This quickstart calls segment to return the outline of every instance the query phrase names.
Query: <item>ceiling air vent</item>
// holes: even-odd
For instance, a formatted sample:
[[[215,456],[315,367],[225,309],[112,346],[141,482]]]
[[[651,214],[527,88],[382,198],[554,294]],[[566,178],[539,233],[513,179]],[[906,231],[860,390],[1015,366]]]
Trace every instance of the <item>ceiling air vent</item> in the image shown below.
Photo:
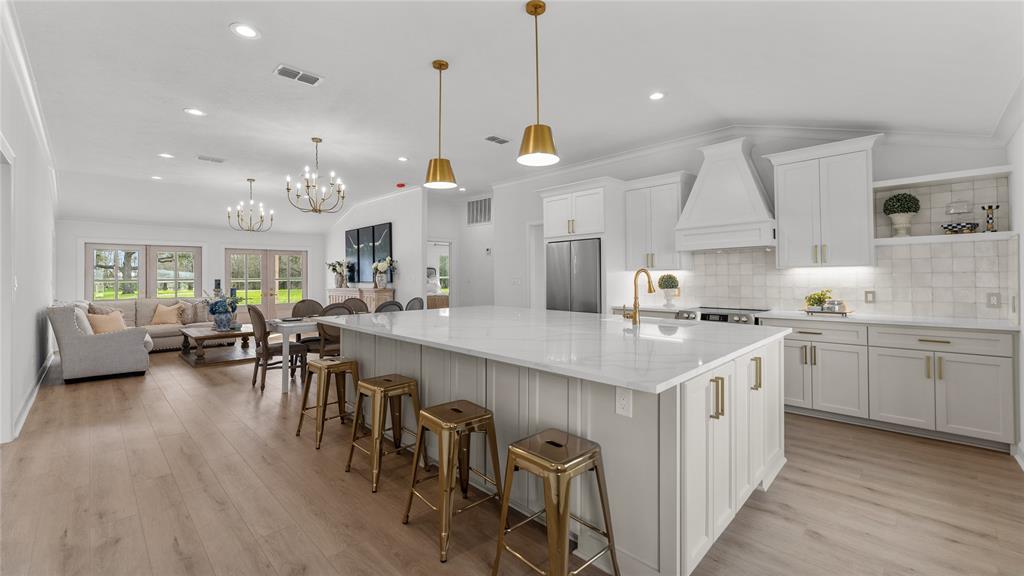
[[[323,79],[318,75],[285,65],[280,65],[275,70],[275,74],[288,79],[297,81],[308,85],[315,86]]]
[[[497,136],[493,135],[485,138],[485,140],[500,145],[507,144],[510,140]]]
[[[196,159],[203,161],[217,164],[221,164],[225,162],[225,159],[206,155],[198,155]]]
[[[467,225],[482,224],[486,224],[491,222],[491,198],[489,197],[467,202]]]

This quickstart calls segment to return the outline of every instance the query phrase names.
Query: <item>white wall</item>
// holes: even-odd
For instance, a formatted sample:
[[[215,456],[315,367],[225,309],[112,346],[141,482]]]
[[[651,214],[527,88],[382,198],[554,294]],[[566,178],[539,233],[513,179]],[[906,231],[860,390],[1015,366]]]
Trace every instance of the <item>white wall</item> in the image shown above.
[[[149,224],[62,219],[56,221],[57,261],[56,298],[60,300],[87,299],[84,277],[86,268],[85,247],[86,242],[161,245],[202,246],[202,287],[205,292],[212,292],[215,278],[220,278],[226,287],[225,260],[225,248],[303,250],[307,252],[308,280],[308,297],[325,302],[325,277],[324,234],[293,234],[273,232],[245,233],[223,228],[177,227]],[[70,184],[63,187],[63,193],[75,193]]]
[[[478,197],[446,198],[443,193],[429,193],[428,198],[428,240],[444,240],[452,242],[452,280],[450,306],[488,305],[494,303],[494,287],[493,257],[488,252],[493,244],[493,224],[466,225],[467,201]]]
[[[1,2],[0,8],[0,136],[4,140],[5,156],[10,155],[12,188],[3,190],[0,229],[0,252],[3,256],[0,292],[0,326],[4,331],[0,364],[0,443],[14,440],[34,398],[38,382],[50,358],[49,329],[44,311],[53,296],[54,212],[56,192],[48,141],[36,101],[34,83],[24,56],[19,33],[8,2]]]
[[[494,184],[492,209],[494,232],[494,302],[499,305],[528,306],[530,289],[526,284],[527,251],[525,247],[526,223],[541,220],[541,203],[536,193],[538,189],[604,176],[628,180],[681,170],[697,174],[703,157],[697,147],[747,135],[753,143],[751,155],[769,195],[773,195],[773,176],[770,164],[761,155],[865,135],[862,131],[818,130],[791,128],[735,126],[596,160],[540,172],[533,178]],[[876,146],[874,158],[875,179],[883,179],[1003,164],[1006,160],[1006,149],[997,140],[985,138],[926,137],[907,135],[889,135]]]
[[[375,199],[360,203],[343,212],[326,236],[325,255],[327,261],[345,258],[345,231],[388,222],[392,223],[392,255],[397,261],[397,271],[394,278],[395,299],[403,304],[412,298],[425,296],[425,261],[427,217],[427,204],[425,191],[417,187],[400,192],[383,195]]]

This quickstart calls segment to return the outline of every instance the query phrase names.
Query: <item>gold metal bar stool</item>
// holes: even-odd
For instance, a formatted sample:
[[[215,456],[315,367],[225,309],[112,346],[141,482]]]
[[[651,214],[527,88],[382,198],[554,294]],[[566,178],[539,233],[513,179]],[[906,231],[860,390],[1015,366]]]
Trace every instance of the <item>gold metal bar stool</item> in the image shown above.
[[[402,397],[408,395],[411,399],[414,411],[418,414],[420,410],[418,394],[418,385],[415,379],[397,374],[389,374],[370,378],[358,380],[357,385],[352,441],[345,469],[346,472],[350,471],[354,452],[357,448],[370,456],[372,468],[372,492],[377,493],[379,481],[382,455],[398,452],[412,446],[400,444],[404,431],[415,432],[402,427]],[[362,404],[364,396],[371,398],[371,447],[367,449],[357,443],[363,418]],[[395,448],[386,450],[383,448],[384,432],[391,430]],[[391,428],[384,428],[390,406]],[[423,459],[426,467],[426,456],[424,452]]]
[[[337,357],[333,358],[320,358],[307,360],[307,370],[304,382],[304,388],[302,405],[296,436],[300,436],[303,420],[309,411],[315,410],[316,434],[316,448],[320,449],[326,420],[340,418],[343,424],[346,414],[346,374],[351,374],[354,383],[359,382],[359,372],[357,360]],[[309,405],[309,396],[314,373],[317,377],[317,388],[316,403],[313,407]],[[337,400],[333,402],[328,402],[331,376],[334,376]],[[333,404],[338,406],[338,415],[326,417],[326,407]]]
[[[452,516],[465,511],[491,499],[501,501],[500,470],[493,416],[490,410],[466,400],[458,400],[422,409],[419,413],[418,436],[413,461],[413,469],[410,489],[402,523],[407,525],[414,495],[439,514],[440,524],[440,561],[446,563],[450,539]],[[496,487],[496,494],[481,498],[460,509],[454,510],[452,494],[455,488],[456,472],[456,462],[460,487],[464,499],[468,497],[469,479],[470,473],[476,473],[482,480]],[[474,431],[486,434],[494,475],[493,479],[471,467],[469,461],[471,435]],[[420,453],[424,453],[425,431],[431,431],[438,436],[438,473],[424,478],[418,478]],[[439,506],[435,506],[416,489],[417,484],[437,477],[441,500]]]
[[[501,527],[492,574],[498,576],[501,555],[506,550],[542,576],[575,576],[606,553],[610,555],[613,572],[616,576],[620,575],[615,547],[600,446],[596,443],[556,429],[548,429],[513,443],[508,448],[501,512]],[[543,478],[545,508],[506,530],[514,472],[520,469]],[[542,514],[546,515],[549,567],[547,573],[505,543],[505,536]],[[595,471],[604,520],[603,530],[569,512],[571,480],[591,470]],[[570,518],[607,538],[607,546],[586,561],[577,570],[569,571],[569,538]]]

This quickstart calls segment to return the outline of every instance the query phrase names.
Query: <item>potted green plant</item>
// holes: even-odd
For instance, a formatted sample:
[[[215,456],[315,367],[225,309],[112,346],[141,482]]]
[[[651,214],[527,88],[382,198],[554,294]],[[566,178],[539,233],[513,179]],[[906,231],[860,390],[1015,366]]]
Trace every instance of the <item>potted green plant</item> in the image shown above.
[[[663,274],[658,279],[658,288],[663,290],[665,301],[664,306],[668,308],[673,307],[672,300],[678,295],[679,285],[678,278],[672,274]]]
[[[920,203],[917,197],[909,193],[896,193],[885,200],[883,207],[883,211],[885,215],[889,216],[892,223],[895,237],[904,237],[909,236],[911,225],[911,220],[914,214],[918,213],[920,209]]]
[[[832,290],[828,288],[812,293],[805,297],[806,310],[813,311],[821,311],[826,302],[831,298]]]

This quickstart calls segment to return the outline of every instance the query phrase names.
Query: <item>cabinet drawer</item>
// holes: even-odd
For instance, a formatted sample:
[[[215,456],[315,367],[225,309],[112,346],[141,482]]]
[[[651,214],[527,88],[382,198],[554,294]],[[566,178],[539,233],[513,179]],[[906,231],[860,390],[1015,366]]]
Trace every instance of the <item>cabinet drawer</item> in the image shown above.
[[[765,325],[792,328],[793,332],[786,336],[786,340],[861,345],[866,345],[868,341],[867,334],[867,326],[860,324],[832,322],[768,319],[764,319],[760,322]]]
[[[1011,357],[1013,353],[1013,338],[1011,334],[991,332],[979,332],[895,326],[869,326],[869,340],[872,347],[885,347],[944,352]]]

